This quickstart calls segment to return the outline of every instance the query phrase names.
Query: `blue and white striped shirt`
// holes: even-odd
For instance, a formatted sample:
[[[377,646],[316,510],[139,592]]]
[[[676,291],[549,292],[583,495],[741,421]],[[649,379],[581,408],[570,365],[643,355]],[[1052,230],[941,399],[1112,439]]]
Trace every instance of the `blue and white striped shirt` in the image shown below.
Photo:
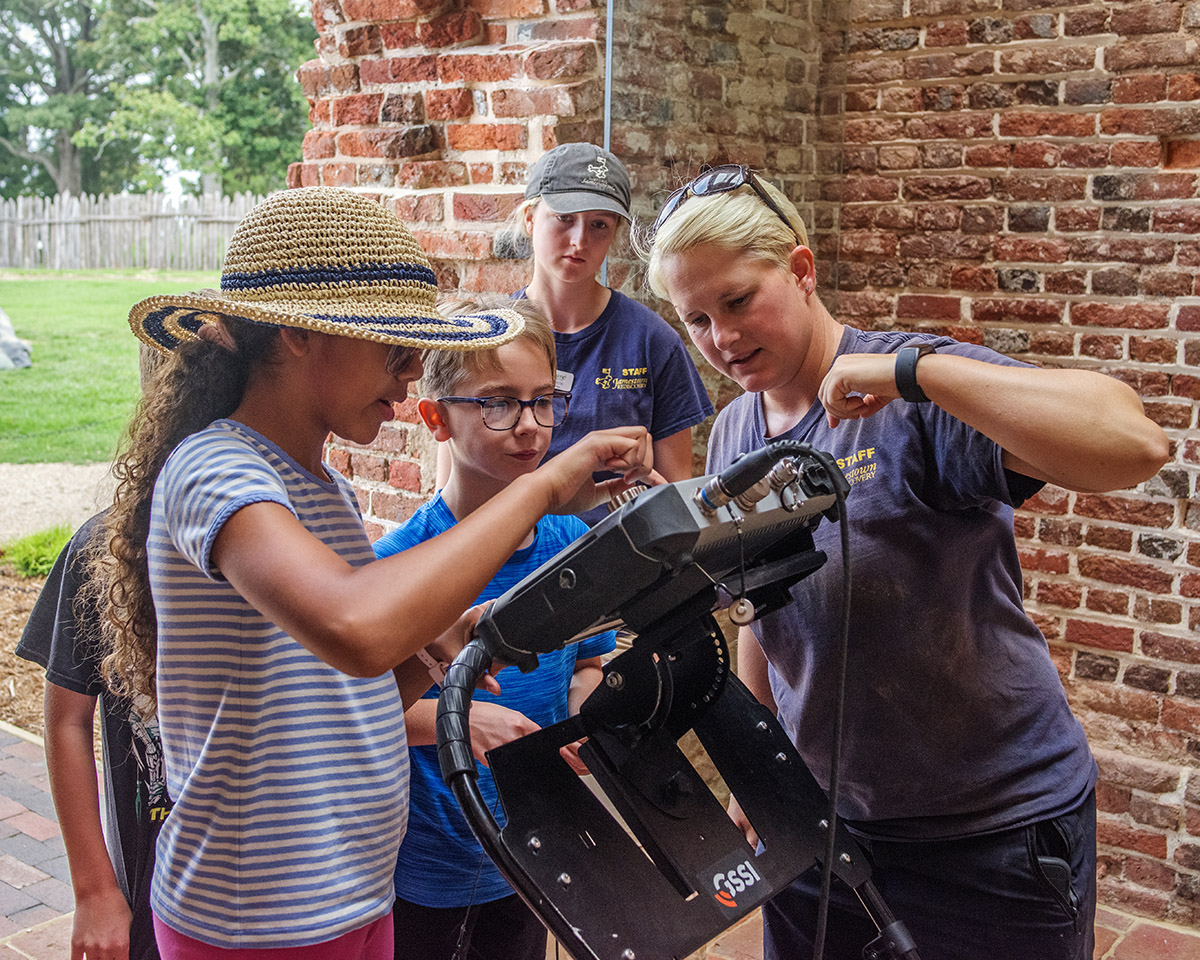
[[[265,500],[286,506],[310,532],[354,566],[375,558],[347,482],[327,466],[332,482],[312,475],[270,441],[236,421],[221,420],[184,440],[169,458],[155,487],[148,547],[150,577],[158,621],[158,702],[168,787],[176,803],[160,833],[151,901],[158,918],[186,936],[228,949],[302,946],[326,941],[378,919],[391,909],[394,861],[404,832],[408,799],[408,763],[401,701],[392,673],[366,679],[347,676],[319,659],[247,603],[212,566],[209,552],[224,522],[241,507]]]

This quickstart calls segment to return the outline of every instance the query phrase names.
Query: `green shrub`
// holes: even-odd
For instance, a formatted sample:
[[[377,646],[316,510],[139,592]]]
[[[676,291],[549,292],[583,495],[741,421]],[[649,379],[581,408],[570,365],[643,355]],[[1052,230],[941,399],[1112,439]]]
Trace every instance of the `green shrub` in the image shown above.
[[[0,548],[0,560],[12,566],[19,576],[28,578],[44,576],[49,573],[56,559],[73,534],[72,527],[66,524],[60,524],[55,526],[23,537]]]

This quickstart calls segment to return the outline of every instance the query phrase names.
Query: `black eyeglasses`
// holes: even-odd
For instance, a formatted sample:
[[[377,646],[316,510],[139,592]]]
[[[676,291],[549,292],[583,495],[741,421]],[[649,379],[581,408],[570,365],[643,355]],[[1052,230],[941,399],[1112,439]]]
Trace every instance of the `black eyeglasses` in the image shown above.
[[[804,243],[796,229],[763,187],[759,179],[748,167],[738,164],[723,164],[699,175],[690,182],[672,193],[663,205],[652,227],[651,238],[655,236],[664,223],[677,211],[690,196],[707,196],[733,191],[743,186],[750,186],[767,207],[772,210],[796,237],[799,242]]]
[[[502,396],[480,397],[465,397],[447,396],[437,398],[437,402],[453,404],[473,403],[479,405],[484,425],[489,429],[497,431],[510,430],[518,424],[523,410],[528,407],[532,410],[535,421],[542,427],[552,427],[560,425],[567,416],[571,396],[570,392],[556,391],[527,400]]]

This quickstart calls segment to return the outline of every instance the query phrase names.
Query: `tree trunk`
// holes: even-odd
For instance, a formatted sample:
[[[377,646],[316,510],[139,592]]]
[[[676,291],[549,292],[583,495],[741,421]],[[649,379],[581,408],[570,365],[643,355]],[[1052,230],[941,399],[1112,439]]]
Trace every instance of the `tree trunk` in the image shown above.
[[[203,79],[205,103],[205,112],[210,115],[214,114],[219,106],[220,91],[222,78],[219,54],[219,23],[207,15],[200,0],[196,0],[196,11],[201,27],[204,52],[204,74]],[[201,180],[202,190],[205,194],[222,192],[223,146],[218,143],[213,145],[214,159],[213,169],[202,174]]]
[[[78,196],[82,195],[82,156],[71,140],[72,130],[59,130],[56,137],[57,170],[47,167],[48,171],[54,180],[58,192]]]

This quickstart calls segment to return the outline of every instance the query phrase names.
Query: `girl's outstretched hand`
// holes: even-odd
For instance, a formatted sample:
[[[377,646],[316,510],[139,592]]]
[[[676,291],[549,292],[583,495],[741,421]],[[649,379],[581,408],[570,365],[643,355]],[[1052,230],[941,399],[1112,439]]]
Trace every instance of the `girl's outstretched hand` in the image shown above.
[[[629,426],[593,431],[540,467],[534,474],[550,484],[549,513],[581,513],[594,507],[651,475],[653,464],[653,444],[651,435],[643,426]],[[622,474],[619,478],[598,485],[593,479],[593,472],[606,470]]]
[[[489,601],[468,608],[451,627],[424,649],[441,665],[443,672],[474,636],[476,624],[493,601]],[[499,669],[501,665],[494,665],[491,669],[480,677],[475,687],[496,694],[500,694],[500,685],[492,674]]]
[[[830,427],[836,427],[841,420],[862,419],[873,415],[899,396],[895,381],[896,356],[892,354],[845,354],[835,360],[818,389],[817,396],[825,410]]]

